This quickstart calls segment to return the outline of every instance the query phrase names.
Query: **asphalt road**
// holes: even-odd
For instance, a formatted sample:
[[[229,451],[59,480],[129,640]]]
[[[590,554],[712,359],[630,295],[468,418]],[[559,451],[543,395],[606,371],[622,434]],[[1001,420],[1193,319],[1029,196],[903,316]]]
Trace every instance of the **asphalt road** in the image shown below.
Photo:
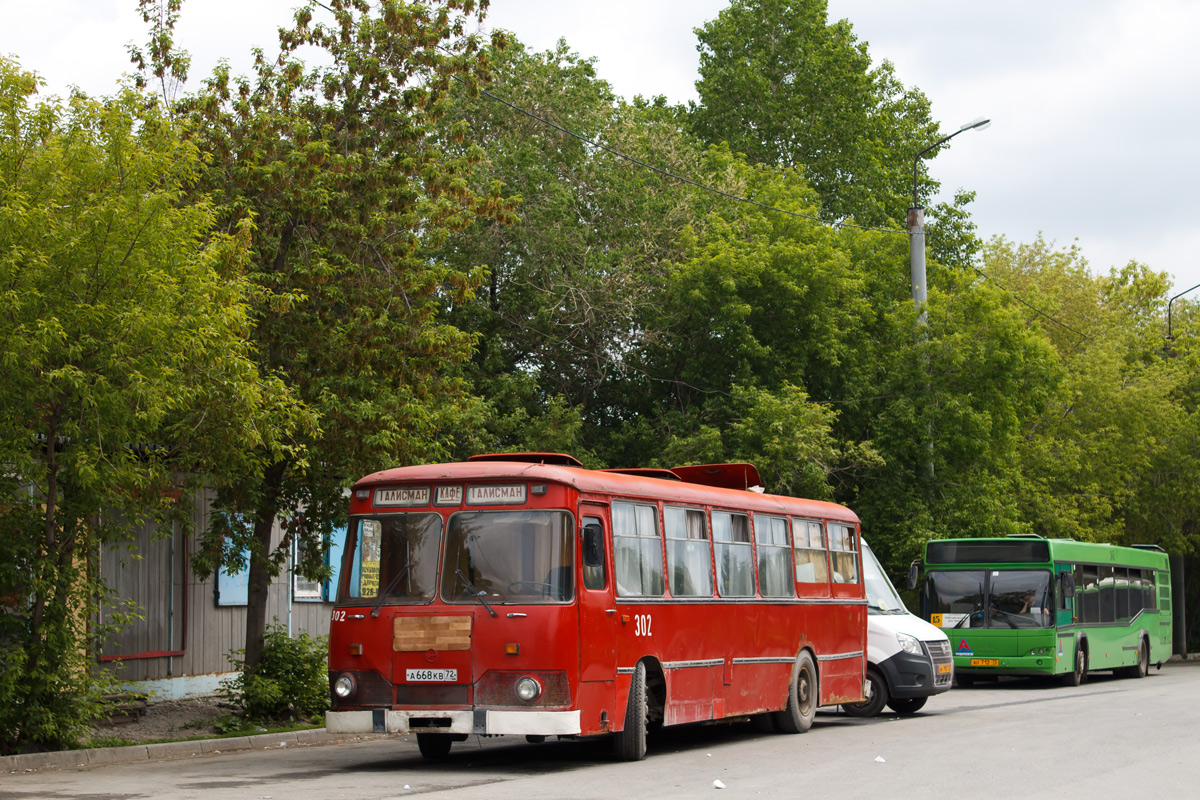
[[[0,800],[142,798],[289,800],[296,798],[476,798],[498,800],[540,798],[836,798],[1030,798],[1163,796],[1194,797],[1200,789],[1200,662],[1171,663],[1142,680],[1115,679],[1101,674],[1077,689],[1040,681],[1016,680],[956,690],[932,699],[921,714],[907,719],[889,715],[861,721],[832,711],[819,713],[813,730],[803,735],[757,734],[747,724],[669,728],[652,739],[646,762],[614,762],[605,742],[552,742],[533,746],[518,738],[475,739],[456,745],[449,759],[437,763],[422,760],[411,737],[391,737],[351,743],[210,754],[190,758],[0,775]]]

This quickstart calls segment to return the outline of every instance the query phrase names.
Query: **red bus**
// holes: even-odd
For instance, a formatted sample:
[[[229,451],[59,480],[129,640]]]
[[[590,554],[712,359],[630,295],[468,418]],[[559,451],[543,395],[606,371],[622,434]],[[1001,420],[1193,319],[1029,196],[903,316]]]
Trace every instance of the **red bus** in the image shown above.
[[[631,761],[645,757],[647,728],[712,720],[753,719],[761,728],[800,733],[811,727],[817,706],[862,701],[865,692],[866,612],[856,514],[837,504],[763,494],[753,465],[729,464],[661,470],[590,470],[561,453],[476,456],[466,462],[390,469],[364,477],[352,489],[349,526],[330,634],[329,666],[333,707],[325,719],[330,733],[413,732],[424,757],[442,757],[471,734],[525,736],[532,742],[551,736],[612,736],[617,756]]]

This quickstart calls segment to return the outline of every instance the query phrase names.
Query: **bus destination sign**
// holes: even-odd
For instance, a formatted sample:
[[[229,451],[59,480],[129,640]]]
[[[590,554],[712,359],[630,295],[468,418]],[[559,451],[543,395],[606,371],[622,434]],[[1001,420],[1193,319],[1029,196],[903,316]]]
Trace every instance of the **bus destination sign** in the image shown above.
[[[526,487],[523,483],[514,485],[476,485],[467,487],[467,505],[518,504],[526,503]]]
[[[386,487],[375,490],[374,506],[379,507],[410,507],[425,506],[429,504],[430,492],[429,487]]]
[[[461,505],[463,497],[463,487],[460,485],[443,485],[435,488],[434,499],[435,505],[443,506],[450,505]]]

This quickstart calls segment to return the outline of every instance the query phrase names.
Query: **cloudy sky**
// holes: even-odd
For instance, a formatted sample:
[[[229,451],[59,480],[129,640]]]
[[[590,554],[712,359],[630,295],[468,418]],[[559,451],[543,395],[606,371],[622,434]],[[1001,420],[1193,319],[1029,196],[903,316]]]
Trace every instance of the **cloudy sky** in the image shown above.
[[[1191,50],[1200,39],[1200,3],[1190,0],[1014,0],[999,3],[929,0],[915,7],[887,0],[829,0],[829,18],[848,18],[875,60],[892,60],[901,81],[928,94],[936,118],[947,132],[980,116],[990,117],[994,124],[985,131],[964,133],[930,165],[947,194],[964,187],[979,193],[973,212],[982,234],[1026,242],[1040,234],[1063,247],[1077,241],[1095,273],[1136,260],[1175,276],[1175,292],[1200,284],[1200,101],[1200,63]],[[721,0],[492,0],[488,25],[509,29],[534,49],[549,49],[560,36],[582,55],[596,58],[598,71],[622,97],[663,95],[676,102],[694,99],[697,61],[693,29],[714,17],[727,3]],[[109,93],[128,66],[125,45],[145,38],[132,0],[0,0],[0,53],[15,55],[25,68],[40,72],[54,92],[74,83],[90,93]],[[272,46],[276,27],[298,0],[186,0],[180,22],[180,43],[193,54],[193,78],[204,75],[222,56],[244,72],[250,45]]]

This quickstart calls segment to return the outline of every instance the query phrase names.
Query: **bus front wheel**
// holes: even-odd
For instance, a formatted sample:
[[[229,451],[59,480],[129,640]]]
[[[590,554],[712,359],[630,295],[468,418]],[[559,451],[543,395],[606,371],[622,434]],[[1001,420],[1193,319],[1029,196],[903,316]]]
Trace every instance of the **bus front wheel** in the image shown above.
[[[647,748],[647,707],[646,668],[644,662],[639,662],[635,669],[630,688],[623,730],[614,734],[614,750],[619,759],[626,761],[637,761],[645,759]]]
[[[423,757],[429,759],[438,759],[448,757],[453,741],[452,736],[445,734],[417,733],[417,739],[418,749]]]
[[[1064,680],[1068,686],[1072,686],[1077,687],[1086,682],[1088,659],[1086,645],[1082,640],[1076,644],[1074,667],[1072,672],[1065,675]]]
[[[790,684],[787,704],[784,709],[775,713],[776,728],[785,733],[802,733],[811,729],[819,699],[818,675],[812,657],[808,651],[804,649],[799,655],[793,673],[793,678]]]

